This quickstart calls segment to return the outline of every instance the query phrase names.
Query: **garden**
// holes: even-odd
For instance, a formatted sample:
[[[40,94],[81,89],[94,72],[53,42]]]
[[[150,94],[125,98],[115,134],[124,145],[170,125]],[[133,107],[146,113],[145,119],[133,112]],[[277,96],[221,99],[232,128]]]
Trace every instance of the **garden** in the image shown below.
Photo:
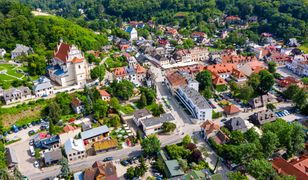
[[[15,65],[7,64],[0,64],[0,79],[3,81],[9,81],[20,80],[24,80],[25,78],[23,73],[22,73],[23,71],[16,66]]]

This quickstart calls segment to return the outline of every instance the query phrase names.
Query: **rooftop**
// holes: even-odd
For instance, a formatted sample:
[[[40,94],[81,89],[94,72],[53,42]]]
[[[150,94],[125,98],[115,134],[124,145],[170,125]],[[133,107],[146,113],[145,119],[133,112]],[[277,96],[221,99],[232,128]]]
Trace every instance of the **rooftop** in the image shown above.
[[[184,174],[184,173],[181,168],[177,160],[167,160],[169,161],[165,161],[165,163],[171,177],[179,176]]]
[[[140,110],[136,110],[134,113],[134,117],[137,119],[147,116],[151,115],[150,111],[146,109],[138,109]]]
[[[171,113],[164,113],[166,114],[162,114],[158,117],[153,117],[140,120],[143,122],[141,123],[145,125],[143,126],[149,127],[161,124],[165,122],[167,122],[175,120],[175,119]]]
[[[83,141],[80,139],[76,139],[78,140],[74,139],[71,138],[69,139],[65,142],[64,148],[66,153],[69,153],[74,150],[75,151],[79,152],[84,151],[85,151],[85,147]]]
[[[181,87],[182,90],[186,95],[193,103],[196,106],[200,109],[211,109],[211,107],[207,101],[199,92],[194,89],[187,86],[183,86],[185,87]]]
[[[87,131],[81,132],[81,139],[85,140],[90,138],[98,136],[105,133],[109,132],[109,128],[105,125],[103,126],[101,126]]]

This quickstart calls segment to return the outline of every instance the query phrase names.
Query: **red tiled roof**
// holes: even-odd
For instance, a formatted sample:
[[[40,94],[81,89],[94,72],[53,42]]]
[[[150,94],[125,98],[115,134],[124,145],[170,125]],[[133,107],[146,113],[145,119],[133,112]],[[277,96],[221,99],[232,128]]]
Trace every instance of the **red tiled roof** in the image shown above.
[[[73,131],[78,128],[71,125],[67,124],[69,125],[66,125],[63,129],[64,132],[67,133],[71,131]]]
[[[180,73],[176,71],[177,72],[173,72],[169,74],[168,73],[166,77],[169,82],[171,86],[182,86],[187,84],[187,82],[185,78],[186,77],[183,77]]]
[[[72,61],[74,63],[79,63],[83,62],[84,59],[80,58],[74,57]]]
[[[304,173],[306,173],[308,169],[308,155],[304,155],[302,156],[298,159],[295,159],[290,162],[292,165]]]
[[[138,64],[138,65],[135,66],[135,70],[137,74],[141,74],[146,73],[146,69],[142,66]]]
[[[109,97],[111,96],[107,91],[103,90],[98,90],[101,96],[106,97],[106,96]]]
[[[280,174],[286,175],[290,175],[295,176],[297,180],[304,180],[308,179],[308,175],[307,175],[295,167],[290,163],[287,162],[287,161],[280,157],[273,159],[272,164],[273,168]]]
[[[237,69],[233,69],[232,76],[236,78],[237,79],[244,78],[245,77],[244,73]]]
[[[227,82],[222,78],[218,75],[214,75],[213,77],[214,77],[212,81],[213,84],[216,85],[220,85],[227,84]]]
[[[209,134],[215,131],[220,129],[220,126],[217,124],[211,121],[208,120],[204,122],[201,126],[206,132],[206,134]]]
[[[70,48],[70,45],[62,42],[59,47],[56,47],[60,49],[56,49],[54,53],[54,57],[58,59],[64,61],[62,62],[66,62],[66,58],[67,59]]]
[[[193,32],[191,35],[191,36],[196,37],[205,37],[205,33],[203,32]]]
[[[114,75],[119,76],[125,76],[126,74],[126,72],[125,67],[120,67],[113,69],[113,71]]]
[[[229,115],[235,114],[241,111],[240,110],[240,109],[233,104],[229,105],[224,108],[224,112]]]
[[[302,81],[299,80],[293,77],[289,76],[279,81],[279,85],[283,87],[288,87],[290,85],[294,84],[300,86],[298,87],[302,87],[303,85]]]
[[[221,63],[223,64],[209,65],[205,68],[213,73],[218,73],[216,74],[225,73],[231,73],[233,70],[234,69],[236,68],[236,64],[230,63]]]
[[[76,97],[75,96],[72,100],[71,104],[76,107],[81,105],[82,102]]]

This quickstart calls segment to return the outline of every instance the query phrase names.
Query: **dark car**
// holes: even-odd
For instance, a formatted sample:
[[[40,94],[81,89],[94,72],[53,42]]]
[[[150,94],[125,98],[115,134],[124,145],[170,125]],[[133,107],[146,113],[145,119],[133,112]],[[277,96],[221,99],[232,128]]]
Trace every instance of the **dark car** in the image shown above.
[[[124,160],[120,162],[123,166],[128,166],[129,164],[130,163],[126,160]]]
[[[30,130],[28,133],[29,137],[30,136],[35,134],[35,131],[34,130]]]
[[[113,157],[107,157],[103,159],[103,162],[112,161],[113,159]]]

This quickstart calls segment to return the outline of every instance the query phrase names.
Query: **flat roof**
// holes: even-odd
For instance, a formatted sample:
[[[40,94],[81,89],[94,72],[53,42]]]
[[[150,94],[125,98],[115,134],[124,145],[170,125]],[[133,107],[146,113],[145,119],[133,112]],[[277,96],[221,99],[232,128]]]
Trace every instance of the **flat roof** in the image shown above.
[[[193,103],[195,105],[199,108],[202,109],[212,109],[208,102],[207,101],[199,92],[194,89],[187,86],[183,86],[185,87],[180,87],[180,88]]]
[[[83,140],[98,136],[105,133],[109,132],[109,128],[105,125],[103,126],[101,126],[87,131],[81,132],[81,139],[83,139]]]
[[[177,160],[167,160],[169,161],[165,161],[165,163],[169,172],[171,177],[179,176],[184,174],[184,173],[181,168]]]
[[[143,119],[141,121],[144,126],[149,127],[156,125],[162,124],[162,123],[171,121],[175,120],[175,119],[171,113],[164,113],[166,114],[162,114],[158,117],[154,117]]]

